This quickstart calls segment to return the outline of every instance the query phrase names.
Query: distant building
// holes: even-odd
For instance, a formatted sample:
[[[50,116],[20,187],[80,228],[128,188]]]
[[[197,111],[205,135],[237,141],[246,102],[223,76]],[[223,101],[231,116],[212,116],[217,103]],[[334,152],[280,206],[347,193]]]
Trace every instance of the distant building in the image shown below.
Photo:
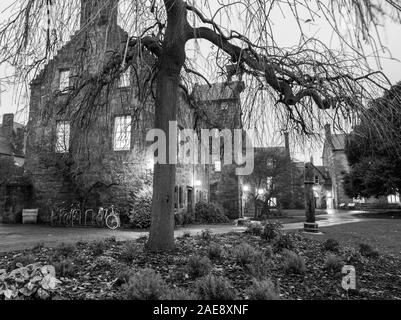
[[[9,222],[11,223],[20,222],[23,208],[30,202],[30,189],[29,185],[23,177],[25,158],[25,126],[14,122],[14,114],[4,114],[3,121],[0,127],[0,222]]]
[[[14,122],[14,114],[4,114],[2,123],[0,126],[0,159],[5,158],[11,159],[17,166],[23,166],[25,161],[25,126],[21,124]]]
[[[144,94],[149,66],[141,65],[135,60],[121,78],[108,86],[108,94],[101,92],[94,96],[93,105],[97,105],[89,115],[85,114],[76,122],[70,115],[86,101],[78,98],[64,109],[68,94],[83,75],[94,75],[102,68],[108,56],[125,48],[128,35],[117,23],[117,0],[108,1],[106,7],[101,4],[106,1],[90,0],[81,0],[81,27],[48,63],[39,75],[32,81],[28,128],[27,155],[25,170],[32,184],[34,205],[39,208],[39,221],[48,221],[51,207],[57,203],[79,201],[89,209],[114,204],[128,212],[140,191],[152,186],[153,166],[145,151],[149,145],[146,141],[146,135],[154,126],[154,101],[151,94]],[[238,218],[241,212],[238,177],[234,175],[235,167],[218,162],[210,165],[177,165],[176,184],[174,198],[176,212],[193,214],[197,202],[215,202],[223,207],[230,218]],[[242,129],[240,95],[244,88],[243,81],[234,81],[230,79],[223,83],[216,83],[211,86],[196,85],[192,92],[181,91],[178,108],[178,129]],[[145,50],[143,63],[152,63]],[[178,137],[180,149],[185,150],[185,142]],[[91,118],[83,127],[79,122],[87,119],[87,115]]]
[[[289,139],[289,135],[284,133],[285,146],[275,147],[259,147],[255,148],[255,169],[252,175],[240,179],[243,217],[256,217],[266,213],[266,209],[300,209],[304,208],[304,163],[298,163],[291,158]]]
[[[331,187],[327,191],[327,206],[330,208],[342,209],[340,208],[356,208],[360,209],[369,208],[379,208],[398,207],[401,205],[399,195],[389,195],[388,197],[352,199],[346,195],[344,184],[344,176],[349,173],[351,170],[346,153],[347,134],[332,134],[330,125],[326,125],[325,130],[325,139],[322,160],[323,158],[323,165],[326,169],[331,179]]]

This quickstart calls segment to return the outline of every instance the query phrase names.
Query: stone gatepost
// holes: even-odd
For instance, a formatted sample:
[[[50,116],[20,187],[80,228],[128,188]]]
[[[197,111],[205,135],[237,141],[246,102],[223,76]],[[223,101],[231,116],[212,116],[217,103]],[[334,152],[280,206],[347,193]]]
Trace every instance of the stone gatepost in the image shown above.
[[[305,177],[304,181],[305,187],[305,198],[306,218],[306,222],[304,225],[304,232],[312,232],[316,233],[319,232],[318,228],[318,224],[316,223],[315,212],[315,202],[313,186],[314,186],[314,166],[310,163],[305,164]]]

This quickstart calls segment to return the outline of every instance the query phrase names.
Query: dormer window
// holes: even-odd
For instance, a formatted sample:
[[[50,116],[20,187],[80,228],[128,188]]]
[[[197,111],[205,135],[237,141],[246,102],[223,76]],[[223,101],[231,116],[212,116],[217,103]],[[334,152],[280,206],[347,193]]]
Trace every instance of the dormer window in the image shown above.
[[[60,91],[64,91],[70,87],[70,70],[68,69],[64,69],[66,70],[60,70],[59,83],[59,89]]]
[[[222,172],[222,162],[220,161],[216,161],[215,164],[215,172],[220,172],[218,173]]]
[[[223,102],[221,105],[221,109],[225,111],[227,111],[229,108],[229,103],[227,102]]]
[[[131,86],[131,67],[128,68],[128,69],[121,74],[118,85],[118,88],[126,88]]]

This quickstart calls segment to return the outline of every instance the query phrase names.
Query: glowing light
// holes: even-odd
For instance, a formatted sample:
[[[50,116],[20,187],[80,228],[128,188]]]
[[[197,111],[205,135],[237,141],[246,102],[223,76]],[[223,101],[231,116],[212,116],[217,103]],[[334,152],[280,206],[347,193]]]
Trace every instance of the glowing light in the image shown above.
[[[147,168],[148,170],[152,170],[154,169],[154,165],[155,165],[154,159],[152,159],[148,161],[147,164]]]
[[[265,190],[261,189],[259,189],[258,192],[259,195],[264,195],[265,194]]]
[[[195,180],[195,185],[196,187],[200,187],[202,184],[203,183],[199,180],[197,180],[196,182]]]
[[[243,187],[243,191],[245,192],[249,192],[250,191],[250,187],[248,185],[244,185]]]

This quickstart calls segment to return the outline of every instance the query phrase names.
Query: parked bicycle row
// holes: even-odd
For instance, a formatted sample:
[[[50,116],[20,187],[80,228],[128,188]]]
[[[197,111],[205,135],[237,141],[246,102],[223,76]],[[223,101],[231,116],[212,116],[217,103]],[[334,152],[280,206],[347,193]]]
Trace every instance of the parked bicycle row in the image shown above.
[[[115,209],[113,205],[109,208],[105,208],[101,207],[96,211],[92,209],[85,210],[85,211],[81,209],[79,204],[72,204],[69,209],[64,208],[63,206],[59,206],[51,210],[50,223],[51,226],[59,226],[72,227],[76,226],[95,227],[103,228],[106,227],[112,230],[118,229],[121,225],[120,214],[117,209]]]

